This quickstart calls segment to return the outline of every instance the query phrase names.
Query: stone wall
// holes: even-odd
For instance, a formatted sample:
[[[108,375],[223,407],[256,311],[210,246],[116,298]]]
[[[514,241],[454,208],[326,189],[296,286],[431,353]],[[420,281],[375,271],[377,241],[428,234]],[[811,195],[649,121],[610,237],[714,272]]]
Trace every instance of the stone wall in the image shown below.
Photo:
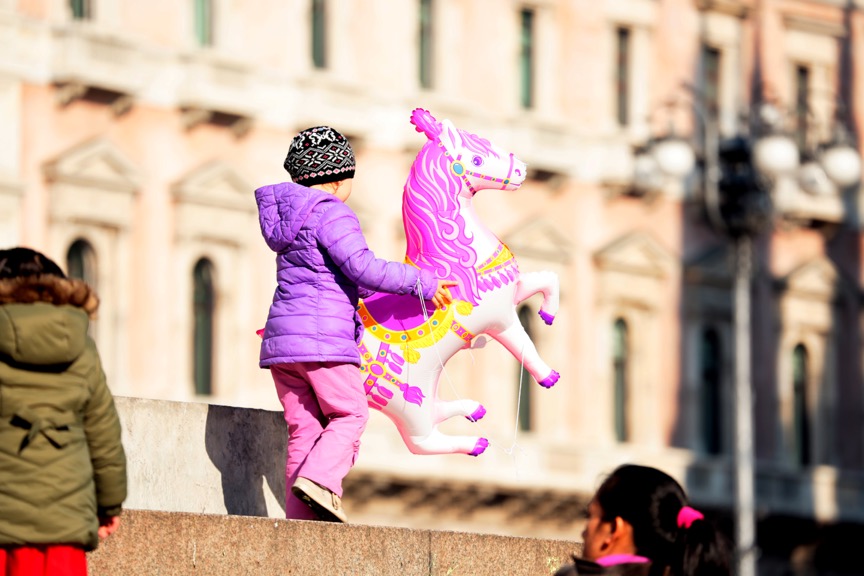
[[[89,576],[144,575],[268,576],[342,575],[361,576],[540,576],[552,574],[578,548],[571,542],[455,532],[407,529],[219,515],[129,510],[123,514],[120,529],[89,556]]]
[[[133,575],[198,574],[211,576],[252,574],[259,575],[442,575],[552,575],[580,545],[570,541],[362,524],[370,512],[359,515],[361,523],[341,524],[284,520],[284,492],[285,426],[280,412],[200,404],[116,397],[128,460],[129,492],[119,530],[89,555],[90,575]],[[359,473],[358,482],[370,484],[368,471]]]

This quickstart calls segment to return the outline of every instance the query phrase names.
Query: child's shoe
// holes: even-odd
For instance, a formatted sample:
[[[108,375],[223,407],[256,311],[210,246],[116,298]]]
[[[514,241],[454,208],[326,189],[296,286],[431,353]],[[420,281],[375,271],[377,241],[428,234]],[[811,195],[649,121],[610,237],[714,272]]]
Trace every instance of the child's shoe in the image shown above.
[[[318,516],[322,521],[339,522],[347,523],[347,517],[342,507],[341,499],[335,494],[328,489],[306,478],[298,477],[292,487],[292,493],[311,508]]]

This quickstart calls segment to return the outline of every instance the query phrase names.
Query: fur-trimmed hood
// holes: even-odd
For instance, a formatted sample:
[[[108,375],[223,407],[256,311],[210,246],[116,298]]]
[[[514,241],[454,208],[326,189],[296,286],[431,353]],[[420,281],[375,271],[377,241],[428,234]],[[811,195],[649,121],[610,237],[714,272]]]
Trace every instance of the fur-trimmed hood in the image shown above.
[[[88,317],[98,308],[98,300],[93,290],[83,280],[67,279],[52,275],[39,275],[0,280],[0,360],[7,358],[14,362],[32,366],[55,366],[75,361],[82,353],[87,345]]]
[[[55,305],[69,305],[83,309],[91,318],[95,316],[99,303],[95,290],[82,280],[71,278],[63,278],[54,275],[42,274],[43,275],[30,276],[7,279],[0,279],[0,304],[19,303],[27,304],[38,302],[49,303]]]

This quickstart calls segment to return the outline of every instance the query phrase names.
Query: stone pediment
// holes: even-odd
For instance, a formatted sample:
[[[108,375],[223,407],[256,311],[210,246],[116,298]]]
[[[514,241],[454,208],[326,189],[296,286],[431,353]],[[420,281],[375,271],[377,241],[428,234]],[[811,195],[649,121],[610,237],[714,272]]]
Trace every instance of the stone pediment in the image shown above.
[[[707,11],[711,11],[739,18],[746,18],[752,8],[736,0],[697,0],[697,6],[700,10]]]
[[[786,276],[783,283],[788,293],[823,300],[830,300],[837,296],[842,279],[835,265],[828,258],[821,257],[801,265]]]
[[[642,233],[633,233],[614,241],[594,254],[594,258],[600,270],[613,270],[643,276],[665,277],[669,271],[669,267],[674,260],[670,253],[648,234]]]
[[[75,147],[63,153],[55,159],[43,164],[43,172],[49,181],[63,183],[90,188],[105,189],[131,193],[140,188],[140,175],[134,165],[112,144],[102,138]]]
[[[251,212],[256,211],[256,205],[254,197],[254,187],[232,167],[221,161],[213,161],[193,170],[172,186],[172,193],[179,202]]]
[[[525,222],[504,236],[503,241],[517,258],[521,256],[533,258],[540,260],[565,263],[571,259],[571,241],[550,222],[544,218],[535,218]]]

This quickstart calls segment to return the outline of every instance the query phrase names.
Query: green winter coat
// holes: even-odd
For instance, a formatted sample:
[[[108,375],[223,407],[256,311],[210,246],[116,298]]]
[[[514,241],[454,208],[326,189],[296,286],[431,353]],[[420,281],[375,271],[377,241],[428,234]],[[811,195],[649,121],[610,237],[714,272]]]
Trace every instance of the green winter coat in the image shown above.
[[[88,334],[88,314],[78,306],[40,302],[0,304],[0,545],[39,544],[78,544],[90,551],[98,545],[98,516],[118,516],[126,494],[126,458],[121,442],[121,428],[111,393],[108,388],[95,344]]]

